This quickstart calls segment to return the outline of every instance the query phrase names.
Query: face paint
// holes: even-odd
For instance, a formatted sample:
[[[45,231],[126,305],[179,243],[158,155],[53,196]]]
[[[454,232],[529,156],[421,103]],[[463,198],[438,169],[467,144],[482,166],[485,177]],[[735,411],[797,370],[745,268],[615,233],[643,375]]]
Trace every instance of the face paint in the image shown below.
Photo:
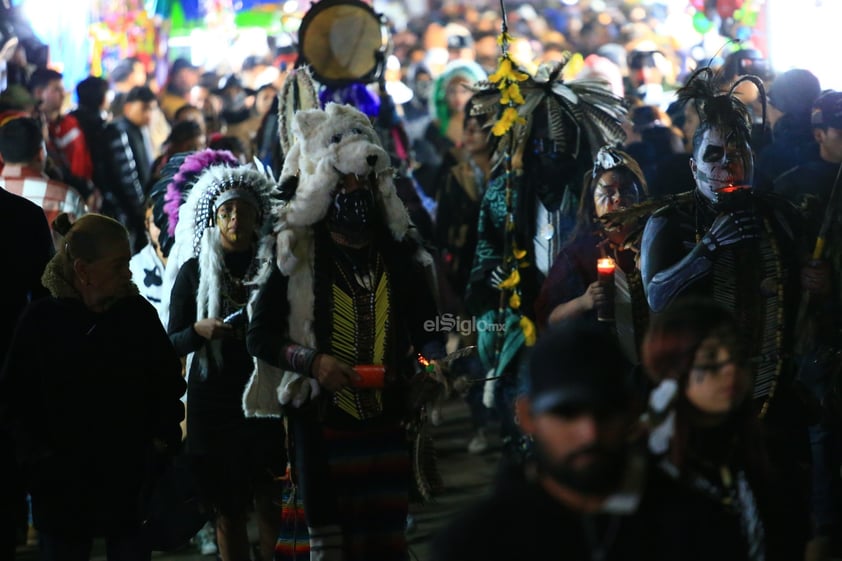
[[[685,392],[688,399],[694,407],[705,413],[719,415],[728,413],[737,407],[746,398],[750,384],[748,370],[739,365],[737,358],[729,346],[716,337],[711,337],[703,341],[696,353]]]
[[[594,205],[596,216],[600,218],[609,212],[613,212],[626,207],[630,206],[639,202],[639,194],[636,185],[623,178],[620,174],[613,170],[609,170],[602,173],[593,191]]]
[[[224,240],[232,244],[236,243],[242,238],[250,239],[257,228],[257,210],[250,204],[240,199],[233,199],[221,205],[217,211],[216,219],[216,223]]]
[[[712,128],[705,131],[691,161],[691,166],[699,192],[715,205],[726,202],[728,198],[740,192],[750,190],[753,177],[753,157],[747,141],[740,139],[735,134],[727,135],[720,129]]]

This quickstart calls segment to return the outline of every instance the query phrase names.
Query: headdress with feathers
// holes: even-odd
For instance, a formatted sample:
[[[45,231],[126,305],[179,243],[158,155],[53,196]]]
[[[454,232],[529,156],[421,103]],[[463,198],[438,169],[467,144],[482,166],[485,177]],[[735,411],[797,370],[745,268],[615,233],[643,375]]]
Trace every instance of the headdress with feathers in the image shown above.
[[[711,128],[717,128],[730,131],[748,144],[751,134],[751,118],[748,108],[737,96],[736,89],[742,82],[751,82],[757,87],[762,107],[762,122],[765,127],[767,102],[765,89],[762,80],[757,76],[745,75],[736,80],[727,91],[723,92],[716,86],[722,82],[720,74],[709,67],[703,67],[692,74],[683,87],[678,90],[677,97],[681,104],[692,103],[699,116],[700,121],[696,136]],[[602,219],[607,228],[623,227],[633,222],[641,223],[659,209],[672,204],[684,204],[692,201],[694,190],[643,202],[623,210],[606,214]],[[642,232],[642,226],[629,234],[624,245],[628,247],[639,243]]]
[[[224,266],[224,257],[218,228],[214,227],[218,201],[236,191],[239,198],[244,198],[256,205],[258,212],[258,232],[272,219],[275,194],[277,189],[275,182],[250,165],[231,167],[223,162],[208,167],[199,176],[179,212],[180,216],[176,236],[176,244],[173,252],[182,263],[168,262],[168,271],[171,264],[180,268],[183,262],[192,257],[199,257],[199,287],[196,296],[197,320],[208,317],[219,317],[223,314],[222,301]],[[215,355],[221,350],[212,341],[210,345]],[[259,267],[255,279],[261,274],[264,267]],[[244,279],[247,284],[254,279]]]
[[[153,219],[156,225],[160,229],[159,242],[161,250],[165,257],[169,255],[175,241],[175,233],[179,218],[179,209],[197,178],[208,166],[219,163],[224,163],[231,166],[239,165],[235,156],[228,151],[206,149],[196,152],[185,152],[176,154],[172,156],[162,170],[160,179],[154,184],[150,192],[150,197],[153,202]]]
[[[758,88],[762,109],[762,123],[765,127],[767,102],[765,88],[761,79],[753,75],[745,75],[736,80],[727,91],[723,92],[717,88],[720,79],[719,74],[709,67],[703,67],[692,74],[684,86],[677,91],[677,97],[680,104],[692,103],[699,116],[700,122],[696,135],[710,128],[718,128],[732,132],[747,142],[751,139],[751,118],[748,108],[737,96],[736,89],[742,82],[751,82]]]
[[[597,79],[577,79],[565,81],[561,77],[565,66],[572,56],[568,53],[562,61],[541,64],[533,77],[520,68],[514,68],[515,72],[526,77],[519,83],[519,91],[523,102],[517,105],[517,118],[501,136],[494,158],[494,165],[500,162],[511,148],[514,170],[523,165],[522,154],[533,124],[535,111],[542,103],[546,110],[550,139],[559,143],[559,151],[571,153],[575,158],[586,141],[591,151],[590,157],[594,158],[600,146],[620,144],[626,137],[621,124],[627,112],[624,100],[612,93],[604,81]],[[487,114],[499,114],[504,93],[496,82],[488,81],[476,84],[474,102],[471,111],[472,115]]]

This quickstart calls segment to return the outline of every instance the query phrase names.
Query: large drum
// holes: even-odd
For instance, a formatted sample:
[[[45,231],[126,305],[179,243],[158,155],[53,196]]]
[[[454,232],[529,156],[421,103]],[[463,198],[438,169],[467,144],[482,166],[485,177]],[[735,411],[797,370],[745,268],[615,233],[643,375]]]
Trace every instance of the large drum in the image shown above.
[[[372,7],[358,0],[321,0],[313,5],[306,14],[299,30],[299,64],[309,65],[314,78],[319,82],[330,87],[341,87],[354,82],[370,83],[378,80],[384,69],[389,42],[389,33],[383,16],[374,11]]]

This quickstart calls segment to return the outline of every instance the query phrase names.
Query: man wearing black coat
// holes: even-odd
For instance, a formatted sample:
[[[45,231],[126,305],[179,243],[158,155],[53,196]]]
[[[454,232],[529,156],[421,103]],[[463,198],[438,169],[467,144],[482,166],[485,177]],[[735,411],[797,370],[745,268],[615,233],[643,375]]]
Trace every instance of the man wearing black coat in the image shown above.
[[[104,133],[105,154],[107,161],[105,179],[102,183],[103,201],[102,212],[122,222],[128,229],[131,237],[133,250],[138,252],[146,243],[144,221],[145,188],[151,175],[152,151],[148,129],[156,99],[152,90],[145,86],[138,86],[129,91],[124,102],[122,115],[106,126]]]

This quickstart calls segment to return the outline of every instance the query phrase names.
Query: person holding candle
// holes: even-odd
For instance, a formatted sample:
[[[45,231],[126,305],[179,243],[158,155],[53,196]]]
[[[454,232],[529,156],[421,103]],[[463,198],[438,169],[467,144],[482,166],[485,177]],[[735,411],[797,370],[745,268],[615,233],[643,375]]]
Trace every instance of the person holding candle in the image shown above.
[[[581,195],[576,227],[568,242],[563,246],[542,286],[536,306],[539,330],[567,318],[587,316],[595,320],[600,316],[613,317],[613,292],[615,268],[619,268],[634,289],[632,303],[638,316],[639,336],[641,336],[648,310],[642,291],[636,266],[636,248],[628,248],[623,245],[626,235],[632,226],[608,230],[600,219],[610,212],[615,212],[641,202],[647,195],[647,186],[642,170],[630,154],[606,145],[598,154],[592,171],[586,175]]]
[[[266,237],[276,243],[272,265],[260,279],[247,336],[248,348],[258,363],[242,399],[248,416],[284,416],[288,425],[291,474],[303,504],[303,515],[294,513],[295,539],[278,543],[275,559],[293,558],[303,543],[314,559],[341,559],[348,561],[408,559],[406,530],[412,469],[408,441],[414,430],[407,426],[419,416],[412,399],[415,388],[432,378],[420,363],[444,357],[444,336],[434,328],[437,306],[428,272],[433,263],[396,192],[390,159],[368,117],[352,106],[329,103],[326,108],[297,111],[292,124],[294,143],[287,154],[281,178],[284,202],[277,208],[278,229]]]

